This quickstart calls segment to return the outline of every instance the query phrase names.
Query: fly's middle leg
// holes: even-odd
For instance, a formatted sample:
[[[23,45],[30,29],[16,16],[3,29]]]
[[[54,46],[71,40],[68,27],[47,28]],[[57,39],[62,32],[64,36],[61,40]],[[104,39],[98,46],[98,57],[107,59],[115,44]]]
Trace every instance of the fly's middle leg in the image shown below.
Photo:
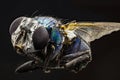
[[[71,45],[70,45],[66,47],[65,46],[64,54],[66,54],[62,57],[62,61],[61,61],[64,66],[67,70],[71,70],[75,72],[77,72],[82,69],[85,68],[88,63],[92,60],[91,51],[89,45],[83,40],[79,38],[77,38],[73,40]]]

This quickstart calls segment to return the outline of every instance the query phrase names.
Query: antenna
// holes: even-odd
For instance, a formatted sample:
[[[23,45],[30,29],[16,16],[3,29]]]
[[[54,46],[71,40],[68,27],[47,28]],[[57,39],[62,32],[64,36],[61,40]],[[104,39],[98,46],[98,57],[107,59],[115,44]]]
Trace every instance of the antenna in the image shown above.
[[[38,10],[37,10],[33,12],[31,16],[32,17],[38,12],[40,11]]]

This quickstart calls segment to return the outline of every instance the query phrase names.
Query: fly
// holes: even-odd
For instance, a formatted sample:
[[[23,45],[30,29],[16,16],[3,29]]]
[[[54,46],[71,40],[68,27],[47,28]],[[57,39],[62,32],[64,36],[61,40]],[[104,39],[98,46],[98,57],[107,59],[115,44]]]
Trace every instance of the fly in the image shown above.
[[[76,22],[74,21],[64,24],[59,20],[56,19],[52,17],[44,16],[37,16],[32,18],[28,17],[20,17],[14,20],[10,27],[9,31],[11,36],[11,40],[14,48],[17,50],[20,50],[16,53],[22,53],[19,55],[25,55],[30,58],[31,58],[31,60],[26,62],[18,67],[16,70],[16,72],[20,73],[32,71],[38,69],[40,69],[46,73],[49,72],[54,69],[63,69],[77,73],[78,72],[87,66],[88,63],[91,62],[92,58],[91,51],[90,43],[96,39],[98,39],[105,35],[112,33],[112,32],[120,30],[120,23],[114,22]]]

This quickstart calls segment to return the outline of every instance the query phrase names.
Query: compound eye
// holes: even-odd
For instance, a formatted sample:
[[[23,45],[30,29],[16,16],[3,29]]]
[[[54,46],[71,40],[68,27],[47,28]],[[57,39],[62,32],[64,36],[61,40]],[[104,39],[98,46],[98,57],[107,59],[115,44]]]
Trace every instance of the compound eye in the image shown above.
[[[36,50],[43,49],[46,45],[48,43],[49,37],[48,30],[47,32],[46,28],[42,27],[38,27],[40,28],[36,29],[32,37],[33,41],[33,44]]]
[[[11,23],[9,30],[10,35],[12,35],[12,34],[18,27],[23,19],[23,17],[20,17],[16,19]]]

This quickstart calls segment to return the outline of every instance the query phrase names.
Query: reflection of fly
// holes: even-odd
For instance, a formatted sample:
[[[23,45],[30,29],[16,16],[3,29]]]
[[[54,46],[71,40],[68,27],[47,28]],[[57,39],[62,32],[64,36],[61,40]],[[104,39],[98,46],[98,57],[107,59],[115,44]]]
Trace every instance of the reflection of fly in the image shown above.
[[[10,27],[9,31],[11,36],[11,39],[13,46],[17,52],[18,54],[26,56],[33,59],[23,64],[16,69],[16,72],[20,72],[19,73],[24,72],[33,71],[31,70],[40,69],[44,71],[44,72],[48,72],[53,69],[64,69],[72,71],[77,72],[81,70],[86,67],[86,66],[92,59],[90,46],[90,42],[114,31],[116,31],[120,30],[120,23],[110,22],[71,22],[64,24],[54,18],[50,17],[37,17],[39,16],[32,18],[24,17],[20,17],[14,20]]]

